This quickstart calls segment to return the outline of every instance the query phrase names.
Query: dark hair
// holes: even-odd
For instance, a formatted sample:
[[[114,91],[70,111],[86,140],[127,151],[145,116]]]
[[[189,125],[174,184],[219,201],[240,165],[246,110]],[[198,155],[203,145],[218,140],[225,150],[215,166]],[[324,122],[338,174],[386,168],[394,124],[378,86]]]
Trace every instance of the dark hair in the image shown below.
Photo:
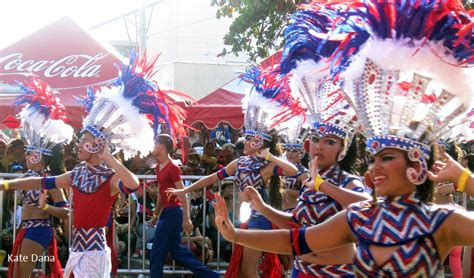
[[[282,196],[280,190],[282,186],[282,181],[280,177],[272,174],[270,181],[269,200],[270,205],[278,209],[281,209],[282,203]],[[282,154],[279,142],[279,138],[276,132],[269,132],[274,135],[272,135],[272,141],[270,142],[264,140],[264,148],[269,148],[271,154],[278,157]]]
[[[339,165],[342,170],[352,174],[359,175],[363,172],[363,164],[359,158],[363,157],[364,153],[365,145],[364,140],[362,136],[357,133],[352,139],[352,140],[345,156],[342,160],[338,162]]]
[[[172,153],[174,152],[174,141],[172,137],[168,134],[159,134],[157,138],[157,143],[165,145],[166,151],[171,154]]]
[[[10,144],[10,147],[14,148],[23,147],[25,146],[25,143],[20,139],[15,139],[17,140],[13,140]]]
[[[43,155],[43,159],[45,163],[45,167],[50,169],[49,170],[49,171],[53,176],[60,175],[66,172],[65,166],[64,163],[64,158],[63,147],[61,144],[57,144],[52,150],[53,154],[53,156],[49,156]]]

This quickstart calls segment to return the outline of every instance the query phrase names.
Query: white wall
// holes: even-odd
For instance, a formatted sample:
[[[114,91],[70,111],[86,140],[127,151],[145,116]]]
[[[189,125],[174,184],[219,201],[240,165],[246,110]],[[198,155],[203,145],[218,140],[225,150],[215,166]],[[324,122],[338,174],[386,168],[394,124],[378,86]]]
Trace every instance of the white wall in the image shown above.
[[[150,19],[147,40],[147,51],[151,54],[161,54],[158,61],[159,69],[156,77],[161,88],[178,90],[190,94],[194,99],[199,99],[233,79],[237,72],[243,71],[247,61],[247,55],[236,56],[228,54],[222,57],[217,57],[224,47],[223,38],[232,22],[230,18],[219,19],[215,17],[217,8],[210,5],[211,0],[157,0],[155,6],[147,8],[147,20]],[[92,30],[95,35],[116,45],[125,46],[131,43],[137,45],[137,30],[139,13],[116,19],[95,27]]]

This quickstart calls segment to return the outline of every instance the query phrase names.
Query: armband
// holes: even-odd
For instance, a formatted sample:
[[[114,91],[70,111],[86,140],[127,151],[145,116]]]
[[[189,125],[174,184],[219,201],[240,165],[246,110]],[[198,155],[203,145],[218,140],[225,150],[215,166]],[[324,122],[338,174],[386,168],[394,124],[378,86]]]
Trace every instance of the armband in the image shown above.
[[[50,190],[55,189],[57,188],[56,183],[56,177],[44,177],[42,180],[42,190]]]
[[[315,191],[319,191],[319,189],[321,185],[321,184],[326,180],[322,179],[323,178],[319,175],[315,177],[314,182],[314,189]]]
[[[222,180],[230,176],[228,174],[225,169],[225,168],[220,169],[222,170],[217,171],[217,178],[220,180]]]
[[[119,190],[123,193],[127,194],[131,194],[135,192],[139,187],[138,187],[135,189],[131,189],[124,186],[122,181],[119,181]]]
[[[277,166],[276,165],[273,169],[273,174],[276,176],[283,176],[283,169],[281,167]]]
[[[462,173],[458,180],[457,186],[457,191],[462,192],[464,192],[467,181],[471,174],[471,170],[470,172],[469,169],[465,168]]]
[[[310,248],[308,247],[305,235],[306,228],[294,228],[290,230],[290,231],[291,244],[293,255],[298,256],[304,255],[312,252]]]

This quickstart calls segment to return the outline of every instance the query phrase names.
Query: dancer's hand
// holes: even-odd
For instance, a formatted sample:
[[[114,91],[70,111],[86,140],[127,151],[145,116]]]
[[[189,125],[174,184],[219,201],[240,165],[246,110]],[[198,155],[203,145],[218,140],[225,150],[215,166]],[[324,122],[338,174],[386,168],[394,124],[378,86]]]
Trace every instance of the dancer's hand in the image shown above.
[[[47,190],[42,190],[39,197],[38,204],[39,208],[43,208],[45,206],[47,198],[48,198]]]
[[[150,219],[149,223],[148,221],[150,227],[152,227],[152,228],[156,226],[156,222],[158,221],[158,216],[155,216],[155,215]]]
[[[270,159],[271,155],[270,150],[269,152],[269,148],[267,148],[265,149],[260,150],[257,152],[257,156],[263,159],[268,160]]]
[[[251,207],[260,212],[264,209],[265,205],[265,204],[261,196],[258,192],[254,187],[249,186],[244,189],[244,192],[247,198],[245,200],[251,204]]]
[[[221,233],[225,239],[232,242],[236,240],[237,233],[235,229],[228,216],[228,212],[225,201],[220,195],[219,193],[215,193],[215,202],[212,204],[215,210],[215,222],[218,229]]]
[[[456,183],[459,178],[463,172],[464,169],[461,164],[460,164],[449,156],[449,155],[443,152],[442,156],[445,162],[437,160],[432,167],[431,171],[428,171],[428,176],[431,181],[436,182],[451,182]]]
[[[166,190],[165,191],[167,195],[169,201],[173,196],[180,198],[186,197],[185,196],[186,194],[185,189],[170,188]]]
[[[310,174],[311,178],[310,180],[305,182],[304,185],[308,188],[314,190],[314,181],[317,176],[319,176],[318,162],[318,158],[316,157],[315,157],[311,160],[310,165]]]
[[[109,147],[106,143],[98,153],[98,157],[108,165],[110,166],[110,162],[114,159],[115,159],[113,155],[112,155]]]

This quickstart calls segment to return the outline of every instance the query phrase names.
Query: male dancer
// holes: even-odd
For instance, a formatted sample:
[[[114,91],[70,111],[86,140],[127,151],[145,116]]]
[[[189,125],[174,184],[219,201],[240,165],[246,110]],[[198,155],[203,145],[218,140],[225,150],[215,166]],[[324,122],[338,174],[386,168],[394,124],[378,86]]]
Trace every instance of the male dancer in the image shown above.
[[[150,269],[151,277],[156,278],[163,277],[163,267],[166,255],[170,253],[172,258],[179,264],[188,268],[199,277],[219,277],[219,274],[209,269],[200,262],[192,253],[189,249],[181,245],[182,231],[189,232],[193,231],[193,226],[189,216],[188,207],[185,196],[182,200],[174,196],[168,197],[167,189],[171,188],[184,189],[183,183],[180,177],[181,172],[178,166],[171,160],[170,153],[173,152],[173,138],[165,133],[157,136],[155,148],[153,153],[158,159],[159,163],[156,169],[157,178],[160,194],[160,202],[161,206],[156,207],[154,215],[152,219],[152,223],[158,222],[153,243],[151,252]],[[161,208],[161,212],[158,220],[158,213]]]

